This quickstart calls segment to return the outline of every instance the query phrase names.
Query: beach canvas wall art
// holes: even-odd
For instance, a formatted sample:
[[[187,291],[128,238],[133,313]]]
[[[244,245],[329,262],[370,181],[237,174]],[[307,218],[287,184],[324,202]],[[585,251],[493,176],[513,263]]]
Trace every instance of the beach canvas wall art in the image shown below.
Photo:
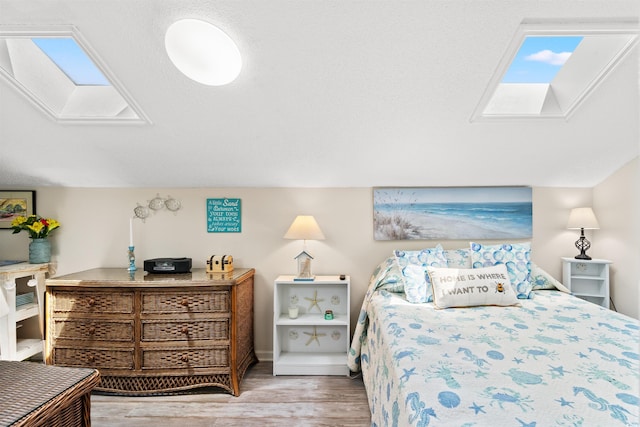
[[[532,238],[532,187],[419,187],[417,188],[375,188],[373,192],[374,236],[375,240],[456,240],[479,239]]]

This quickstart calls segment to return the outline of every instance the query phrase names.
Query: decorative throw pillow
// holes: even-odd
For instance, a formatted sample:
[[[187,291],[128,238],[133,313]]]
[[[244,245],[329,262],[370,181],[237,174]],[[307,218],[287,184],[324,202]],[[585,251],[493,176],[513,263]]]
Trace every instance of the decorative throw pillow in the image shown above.
[[[500,264],[506,265],[511,285],[514,289],[518,298],[522,299],[526,299],[530,297],[532,288],[531,278],[530,243],[487,245],[472,242],[470,243],[472,268],[480,268]]]
[[[459,249],[453,249],[445,250],[445,255],[447,262],[448,267],[453,268],[471,268],[470,248],[461,248]]]
[[[532,290],[552,290],[556,289],[563,292],[570,293],[570,291],[560,282],[554,278],[548,273],[544,270],[532,262],[531,265]]]
[[[434,248],[429,248],[417,251],[409,251],[395,250],[394,253],[398,267],[401,272],[404,283],[404,290],[406,298],[409,302],[415,303],[432,302],[431,288],[426,271],[426,266],[442,267],[446,267],[447,263],[442,246],[438,245]]]
[[[505,306],[519,305],[515,292],[509,284],[509,276],[505,264],[499,264],[491,267],[471,269],[441,268],[427,267],[433,289],[434,304],[436,308],[465,307],[488,305]]]

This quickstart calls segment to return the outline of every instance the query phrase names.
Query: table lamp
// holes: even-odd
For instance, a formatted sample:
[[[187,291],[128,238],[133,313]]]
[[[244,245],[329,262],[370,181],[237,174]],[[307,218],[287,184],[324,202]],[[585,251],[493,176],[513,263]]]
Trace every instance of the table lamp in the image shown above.
[[[571,210],[567,226],[568,229],[580,229],[581,233],[580,238],[575,243],[576,248],[580,249],[580,253],[574,258],[585,260],[591,260],[592,258],[585,253],[590,248],[591,244],[585,237],[584,232],[585,229],[600,229],[599,224],[591,207],[583,207],[581,208],[575,208]]]
[[[310,215],[300,215],[296,217],[284,236],[284,239],[303,240],[303,251],[293,259],[297,259],[298,270],[297,275],[293,280],[306,281],[313,281],[314,277],[311,271],[311,260],[314,258],[306,251],[306,240],[324,240],[324,235],[314,217]]]

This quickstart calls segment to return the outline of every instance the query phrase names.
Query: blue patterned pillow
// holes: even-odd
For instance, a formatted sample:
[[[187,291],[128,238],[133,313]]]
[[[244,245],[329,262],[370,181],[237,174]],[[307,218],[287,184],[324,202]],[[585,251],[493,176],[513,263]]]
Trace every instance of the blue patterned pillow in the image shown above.
[[[471,268],[470,248],[462,248],[460,249],[453,249],[445,250],[445,255],[447,262],[448,267],[453,268]]]
[[[505,264],[510,278],[511,284],[519,299],[526,299],[530,298],[532,289],[531,276],[531,254],[530,243],[509,244],[487,245],[472,242],[470,243],[471,253],[472,268],[479,268],[486,267],[498,264]]]
[[[559,290],[563,292],[569,292],[567,288],[564,285],[554,278],[547,272],[534,263],[532,261],[531,266],[531,272],[532,290]]]
[[[389,292],[400,293],[404,292],[404,282],[396,261],[395,256],[390,256],[377,267],[370,280],[370,283],[375,283],[374,288],[377,289],[383,289],[389,291]]]
[[[433,302],[431,285],[426,270],[426,266],[439,267],[447,267],[447,261],[441,244],[434,248],[429,248],[417,251],[407,251],[395,250],[394,253],[398,267],[402,274],[405,295],[408,301],[414,303]]]

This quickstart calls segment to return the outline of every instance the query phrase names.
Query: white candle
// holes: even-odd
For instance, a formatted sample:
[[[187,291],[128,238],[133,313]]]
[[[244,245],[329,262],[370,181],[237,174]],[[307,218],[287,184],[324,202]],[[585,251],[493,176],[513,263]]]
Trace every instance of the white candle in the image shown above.
[[[129,246],[134,246],[133,239],[133,218],[130,218],[129,223]]]
[[[294,319],[298,317],[298,314],[299,310],[297,306],[290,306],[289,309],[289,317],[292,319]]]

